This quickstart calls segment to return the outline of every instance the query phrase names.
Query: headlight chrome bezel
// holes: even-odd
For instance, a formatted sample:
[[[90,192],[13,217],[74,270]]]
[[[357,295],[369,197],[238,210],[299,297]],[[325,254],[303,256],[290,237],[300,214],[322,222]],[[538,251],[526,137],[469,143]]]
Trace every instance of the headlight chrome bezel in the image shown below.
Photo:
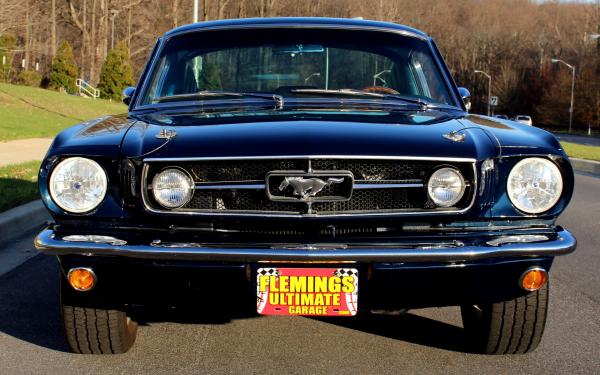
[[[65,212],[71,214],[87,214],[98,208],[104,200],[108,191],[108,175],[102,166],[97,162],[95,160],[83,157],[69,157],[62,160],[53,168],[48,181],[48,190],[53,203]],[[61,168],[65,168],[68,163],[76,163],[78,162],[86,163],[94,169],[99,177],[102,190],[101,194],[97,197],[93,203],[81,208],[76,208],[69,206],[66,202],[58,193],[55,186],[57,175],[61,172]]]
[[[452,207],[458,203],[462,200],[466,192],[467,185],[464,177],[462,173],[457,168],[449,166],[443,166],[438,168],[431,174],[427,180],[426,188],[428,196],[431,200],[437,207],[444,208],[448,208]],[[433,193],[432,181],[436,174],[440,174],[447,171],[450,171],[455,174],[458,178],[460,182],[460,187],[461,189],[458,195],[453,199],[449,201],[442,201],[436,198]]]
[[[564,180],[562,172],[559,166],[551,160],[541,157],[527,157],[517,162],[510,170],[506,183],[506,193],[511,204],[520,212],[530,215],[538,215],[543,214],[553,209],[559,202],[564,192]],[[541,163],[548,168],[558,178],[557,181],[558,184],[557,193],[550,201],[543,206],[534,209],[524,206],[518,199],[512,187],[512,180],[522,167],[529,163]]]
[[[162,208],[170,210],[176,209],[182,207],[191,201],[194,195],[195,191],[195,183],[192,177],[188,171],[184,169],[179,167],[174,167],[173,166],[169,167],[163,168],[160,172],[156,173],[152,179],[151,185],[153,198]],[[157,193],[156,184],[157,178],[162,174],[169,171],[174,171],[183,174],[186,179],[187,179],[189,187],[189,195],[180,204],[176,205],[165,205],[163,201],[157,197]]]

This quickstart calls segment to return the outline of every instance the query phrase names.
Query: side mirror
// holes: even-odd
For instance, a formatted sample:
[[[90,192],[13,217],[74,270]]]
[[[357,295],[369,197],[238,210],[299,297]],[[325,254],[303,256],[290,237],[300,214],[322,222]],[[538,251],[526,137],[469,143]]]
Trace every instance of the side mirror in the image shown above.
[[[135,87],[128,87],[124,89],[122,93],[123,98],[122,101],[127,105],[129,105],[131,101],[131,99],[135,92]]]
[[[469,91],[469,90],[463,87],[459,87],[458,90],[458,91],[465,106],[467,111],[470,111],[471,109],[471,95]]]

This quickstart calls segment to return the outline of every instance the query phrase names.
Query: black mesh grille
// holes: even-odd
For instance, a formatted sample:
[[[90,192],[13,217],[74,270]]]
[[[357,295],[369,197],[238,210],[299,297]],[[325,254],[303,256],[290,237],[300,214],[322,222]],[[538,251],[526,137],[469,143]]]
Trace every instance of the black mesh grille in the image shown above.
[[[236,181],[260,180],[264,180],[267,172],[275,170],[306,170],[307,162],[302,160],[257,160],[245,161],[233,160],[231,161],[210,161],[199,163],[186,163],[179,165],[189,171],[196,182]]]
[[[372,189],[367,190],[355,190],[350,200],[339,202],[316,202],[312,204],[312,212],[317,213],[330,213],[352,211],[370,211],[404,209],[422,209],[427,208],[427,197],[423,189]],[[285,202],[276,202],[269,200],[263,191],[241,190],[217,190],[213,191],[197,191],[191,201],[183,209],[226,211],[276,211],[302,213],[308,213],[308,208],[305,203]]]
[[[367,190],[355,190],[350,200],[341,202],[331,202],[317,203],[313,204],[313,211],[317,212],[335,212],[358,211],[371,211],[401,209],[420,208],[424,208],[424,203],[426,199],[423,189],[371,189]]]
[[[353,173],[355,180],[377,181],[386,180],[421,180],[425,178],[429,170],[434,166],[439,163],[427,161],[421,162],[413,161],[379,160],[333,160],[316,159],[311,161],[313,170],[348,170]]]
[[[449,163],[437,161],[337,159],[291,159],[287,160],[237,160],[170,163],[154,162],[148,166],[147,181],[151,181],[154,175],[167,167],[178,166],[188,171],[196,183],[202,184],[204,188],[196,190],[190,203],[174,211],[223,212],[278,212],[290,214],[302,214],[371,213],[385,211],[406,211],[435,210],[436,208],[428,198],[425,186],[428,176],[437,168],[450,165],[460,170],[469,185],[464,196],[453,209],[461,209],[467,207],[472,198],[474,182],[473,167],[470,162],[455,162]],[[267,173],[275,171],[308,171],[309,167],[314,171],[348,171],[353,174],[355,183],[367,188],[354,188],[351,197],[348,201],[328,202],[314,202],[310,205],[304,202],[280,201],[271,200],[264,188],[246,189],[222,187],[226,183],[237,184],[242,183],[264,184]],[[323,196],[335,193],[336,185],[326,187],[318,195]],[[419,187],[390,187],[385,184],[424,184]],[[148,203],[155,208],[160,208],[152,199],[152,194],[148,194]],[[206,184],[220,184],[219,188],[205,190]],[[270,186],[271,193],[279,187]]]
[[[276,202],[269,200],[263,190],[206,190],[204,191],[196,191],[192,199],[183,209],[226,211],[273,211],[294,212],[299,213],[305,211],[305,203],[283,202]]]
[[[288,160],[247,160],[207,161],[182,164],[178,165],[189,171],[196,182],[233,181],[264,180],[267,172],[281,170],[285,171],[298,170],[306,171],[309,165],[308,160],[298,159]],[[408,161],[386,160],[355,160],[313,159],[310,163],[313,170],[330,170],[349,171],[353,173],[355,180],[379,181],[384,180],[421,180],[426,177],[429,170],[441,163],[434,161]]]

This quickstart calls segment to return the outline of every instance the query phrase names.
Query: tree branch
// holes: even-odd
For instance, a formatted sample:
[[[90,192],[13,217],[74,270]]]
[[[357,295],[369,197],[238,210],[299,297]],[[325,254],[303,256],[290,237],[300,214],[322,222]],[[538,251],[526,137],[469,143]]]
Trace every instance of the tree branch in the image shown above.
[[[72,2],[72,0],[67,0],[67,1],[69,8],[70,19],[72,24],[77,27],[80,31],[85,32],[84,27],[82,23],[78,18],[78,16],[74,6]]]

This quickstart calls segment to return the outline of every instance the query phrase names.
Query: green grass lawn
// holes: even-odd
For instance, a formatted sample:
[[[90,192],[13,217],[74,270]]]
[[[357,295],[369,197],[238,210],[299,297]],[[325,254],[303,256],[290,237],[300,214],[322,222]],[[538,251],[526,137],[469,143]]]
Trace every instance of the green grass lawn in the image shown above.
[[[44,89],[0,83],[0,141],[19,139],[45,137],[53,137],[63,129],[74,124],[108,114],[126,113],[127,108],[124,104],[97,99],[96,100],[79,97]]]
[[[38,199],[39,195],[37,185],[37,177],[40,164],[38,160],[21,164],[0,167],[0,212],[2,212],[22,204]]]
[[[592,146],[581,145],[567,142],[560,142],[566,152],[570,157],[584,159],[600,161],[600,147]]]

